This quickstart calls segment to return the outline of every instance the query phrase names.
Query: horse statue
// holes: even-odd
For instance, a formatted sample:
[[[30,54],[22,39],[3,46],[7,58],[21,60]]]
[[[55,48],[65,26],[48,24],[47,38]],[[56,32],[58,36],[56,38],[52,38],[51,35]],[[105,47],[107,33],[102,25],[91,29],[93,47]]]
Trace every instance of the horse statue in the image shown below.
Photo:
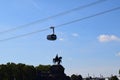
[[[58,57],[58,53],[54,59],[53,57],[53,63],[56,64],[56,62],[59,66],[62,61],[62,57]]]

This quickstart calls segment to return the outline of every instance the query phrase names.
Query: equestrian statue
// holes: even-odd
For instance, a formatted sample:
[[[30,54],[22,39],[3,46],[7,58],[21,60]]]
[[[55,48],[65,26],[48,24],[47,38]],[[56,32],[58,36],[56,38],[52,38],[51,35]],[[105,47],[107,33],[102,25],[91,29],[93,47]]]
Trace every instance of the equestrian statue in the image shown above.
[[[60,65],[60,64],[62,61],[62,57],[58,57],[58,53],[54,59],[53,57],[53,63],[59,65]]]

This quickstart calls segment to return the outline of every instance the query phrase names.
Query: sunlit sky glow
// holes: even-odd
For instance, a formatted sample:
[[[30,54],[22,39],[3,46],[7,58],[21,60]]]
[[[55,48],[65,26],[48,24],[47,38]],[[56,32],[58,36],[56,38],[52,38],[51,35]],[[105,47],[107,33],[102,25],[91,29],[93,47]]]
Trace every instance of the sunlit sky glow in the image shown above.
[[[51,30],[47,30],[42,32],[27,36],[15,38],[10,40],[2,41],[1,40],[12,37],[32,32],[46,28],[48,28],[51,26],[55,26],[61,24],[78,19],[98,13],[107,10],[117,7],[120,7],[120,1],[118,0],[102,0],[104,1],[100,3],[83,9],[71,12],[65,15],[60,16],[49,19],[43,22],[37,22],[36,24],[32,24],[26,27],[17,29],[13,31],[2,33],[0,33],[0,64],[6,64],[7,62],[22,63],[23,63],[36,66],[40,64],[45,64],[43,65],[51,64],[52,66],[52,58],[57,54],[63,57],[62,64],[65,68],[65,72],[67,75],[76,74],[80,74],[84,76],[85,77],[89,73],[92,77],[93,75],[98,76],[101,74],[104,76],[110,76],[111,74],[116,75],[118,75],[118,71],[120,68],[120,10],[113,11],[105,14],[81,21],[60,27],[55,29],[55,32],[58,38],[56,41],[48,41],[46,38],[47,35],[52,33],[52,31]],[[97,1],[98,0],[43,0],[1,0],[0,3],[0,32],[27,24],[53,15],[81,6]]]

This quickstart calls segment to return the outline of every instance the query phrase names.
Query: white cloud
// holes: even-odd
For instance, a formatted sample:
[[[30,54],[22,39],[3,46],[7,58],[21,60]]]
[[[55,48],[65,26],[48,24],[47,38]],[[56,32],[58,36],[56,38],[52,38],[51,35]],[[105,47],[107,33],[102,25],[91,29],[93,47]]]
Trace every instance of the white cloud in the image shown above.
[[[77,37],[80,35],[77,33],[73,33],[72,36]]]
[[[64,41],[64,38],[59,38],[60,41]]]
[[[101,34],[103,35],[99,35],[98,40],[101,42],[105,42],[116,41],[120,41],[120,37],[118,37],[114,35],[109,35]]]

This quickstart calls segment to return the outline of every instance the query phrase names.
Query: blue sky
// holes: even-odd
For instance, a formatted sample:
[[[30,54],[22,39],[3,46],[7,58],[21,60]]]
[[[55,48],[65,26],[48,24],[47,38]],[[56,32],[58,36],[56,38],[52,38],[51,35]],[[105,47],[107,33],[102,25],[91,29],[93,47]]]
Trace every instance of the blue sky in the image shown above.
[[[33,65],[46,64],[44,65],[51,64],[52,66],[52,58],[57,54],[58,54],[63,57],[63,60],[62,65],[66,68],[65,72],[69,75],[74,74],[82,74],[83,76],[87,76],[88,72],[92,77],[93,75],[98,76],[101,74],[104,76],[110,76],[111,74],[118,75],[118,71],[120,68],[120,21],[120,10],[113,11],[108,13],[91,18],[87,19],[67,25],[65,25],[55,29],[56,34],[58,38],[56,41],[48,41],[45,37],[49,34],[51,34],[51,30],[44,31],[42,32],[27,36],[15,38],[10,40],[2,41],[1,40],[28,33],[32,32],[46,28],[49,28],[50,26],[54,26],[79,19],[104,11],[114,8],[119,7],[120,3],[120,1],[118,0],[104,0],[101,3],[68,13],[68,14],[56,17],[46,20],[43,22],[38,22],[34,24],[32,24],[26,27],[17,29],[16,30],[3,33],[0,33],[0,64],[4,64],[8,62],[23,63]],[[54,15],[76,8],[76,7],[86,5],[97,1],[99,0],[61,0],[59,1],[53,0],[2,0],[0,2],[0,32],[18,27],[22,25],[28,24],[38,20],[46,18],[50,16]]]

